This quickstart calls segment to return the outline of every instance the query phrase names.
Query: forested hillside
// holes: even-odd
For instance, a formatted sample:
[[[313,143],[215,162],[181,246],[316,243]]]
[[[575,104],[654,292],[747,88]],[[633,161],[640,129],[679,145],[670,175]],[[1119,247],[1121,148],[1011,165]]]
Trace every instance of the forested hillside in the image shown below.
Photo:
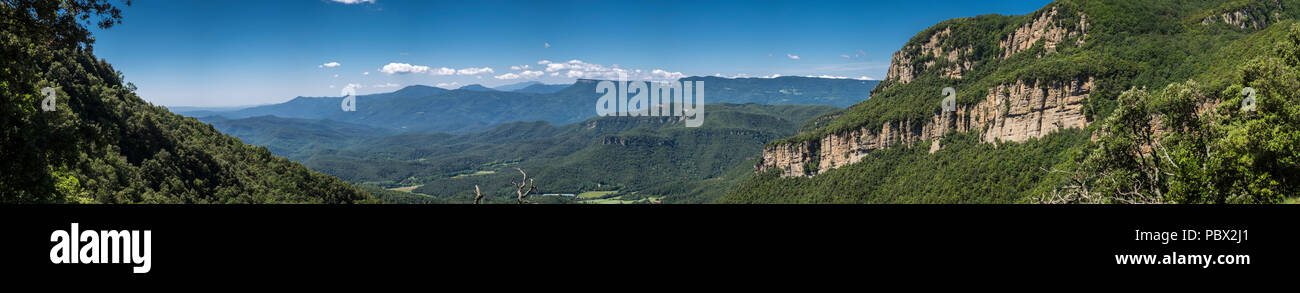
[[[945,21],[919,33],[894,55],[888,78],[873,90],[872,99],[815,120],[802,134],[767,145],[757,175],[726,195],[722,202],[969,203],[1013,202],[1082,203],[1281,203],[1298,194],[1297,144],[1300,140],[1297,79],[1300,2],[1271,0],[1195,1],[1060,0],[1025,16],[986,15]],[[953,108],[944,110],[943,99],[954,97]],[[944,87],[955,88],[955,97],[944,93]]]
[[[488,196],[487,201],[514,202],[505,195],[514,195],[508,184],[510,176],[520,176],[514,168],[522,168],[537,180],[538,192],[575,195],[590,192],[627,201],[644,201],[653,198],[672,203],[698,203],[711,201],[751,174],[754,161],[766,142],[794,134],[800,125],[808,119],[836,109],[829,106],[780,106],[749,104],[707,104],[704,124],[697,128],[686,128],[679,117],[600,117],[569,125],[558,126],[545,122],[517,122],[504,124],[485,131],[465,134],[426,133],[403,133],[385,136],[346,124],[330,121],[260,117],[232,120],[209,118],[221,131],[242,136],[251,143],[267,145],[279,155],[293,158],[316,170],[367,186],[402,189],[413,192],[371,190],[388,202],[432,203],[471,203],[474,185],[480,185]],[[553,196],[534,198],[542,202],[572,202],[572,198]]]
[[[124,75],[93,55],[93,39],[86,25],[108,28],[121,21],[120,9],[105,1],[16,0],[0,2],[0,53],[4,74],[0,75],[0,152],[0,202],[9,203],[354,203],[375,201],[369,194],[336,178],[312,171],[300,165],[272,155],[266,148],[244,145],[239,139],[222,134],[207,123],[173,114],[161,107],[151,105],[134,94],[135,86],[124,81]],[[42,88],[53,88],[54,102],[50,112]]]

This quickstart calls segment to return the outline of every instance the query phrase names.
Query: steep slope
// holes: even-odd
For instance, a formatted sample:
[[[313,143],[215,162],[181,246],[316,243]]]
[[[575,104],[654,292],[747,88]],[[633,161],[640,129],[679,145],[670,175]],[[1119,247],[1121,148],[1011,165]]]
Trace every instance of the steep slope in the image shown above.
[[[1247,1],[1109,1],[1065,0],[1053,2],[1033,14],[1022,16],[988,15],[944,21],[920,33],[894,54],[887,79],[872,92],[872,99],[813,121],[802,134],[767,145],[756,170],[762,175],[727,195],[727,202],[1003,202],[1034,201],[1068,181],[1051,170],[1067,160],[1075,160],[1092,149],[1097,121],[1105,120],[1122,105],[1121,93],[1130,88],[1158,88],[1197,77],[1211,85],[1209,93],[1219,93],[1232,79],[1212,76],[1236,71],[1236,65],[1255,57],[1262,42],[1241,49],[1239,43],[1272,28],[1272,24],[1297,17],[1294,1],[1255,0]],[[945,171],[921,172],[926,164],[941,164],[947,168],[997,176],[955,174]],[[1011,169],[994,168],[998,157],[1026,162]],[[944,110],[945,86],[956,89],[952,110]],[[901,189],[901,181],[934,182],[934,186]],[[952,182],[930,181],[945,173]],[[1016,182],[1015,188],[1001,188],[1005,182]],[[949,143],[960,145],[964,149],[949,150]],[[949,157],[955,153],[963,154],[960,161]],[[877,166],[869,171],[854,166]],[[912,149],[928,155],[911,155]],[[967,148],[987,148],[973,153]],[[828,194],[845,195],[831,199]]]
[[[350,203],[375,201],[370,195],[336,178],[311,171],[300,165],[274,156],[264,148],[245,145],[238,139],[222,134],[209,125],[168,112],[165,108],[150,105],[134,94],[134,86],[123,81],[122,74],[92,54],[90,33],[78,22],[94,16],[105,17],[110,26],[117,18],[116,12],[93,15],[85,2],[18,1],[0,3],[0,20],[5,24],[0,31],[0,65],[6,73],[0,76],[0,151],[4,158],[0,165],[0,203]],[[43,108],[42,88],[53,87],[55,96],[52,112]]]

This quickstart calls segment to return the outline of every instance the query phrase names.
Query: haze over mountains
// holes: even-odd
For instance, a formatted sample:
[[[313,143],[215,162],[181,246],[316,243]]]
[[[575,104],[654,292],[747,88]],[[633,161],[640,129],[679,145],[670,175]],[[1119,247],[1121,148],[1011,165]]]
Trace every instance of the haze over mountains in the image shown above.
[[[582,79],[568,86],[531,84],[513,91],[502,91],[475,85],[470,85],[454,90],[425,86],[412,86],[390,93],[357,96],[357,112],[344,112],[339,108],[342,97],[299,97],[285,103],[245,108],[232,111],[195,111],[178,113],[192,117],[220,116],[225,118],[236,119],[270,115],[283,118],[323,119],[369,126],[403,132],[451,132],[460,133],[484,130],[503,123],[519,121],[544,121],[558,125],[575,123],[595,116],[594,103],[600,95],[595,88],[597,81]],[[689,77],[683,81],[703,81],[705,85],[705,103],[751,103],[781,105],[825,105],[844,107],[867,99],[869,91],[879,81],[798,77],[760,78]],[[502,88],[515,88],[518,84]]]
[[[795,133],[806,119],[838,109],[832,105],[848,105],[865,99],[875,81],[795,77],[732,79],[713,77],[691,77],[705,82],[705,124],[699,128],[686,128],[679,117],[595,117],[594,103],[600,95],[595,90],[596,80],[579,80],[572,85],[516,84],[491,89],[474,84],[453,90],[414,85],[394,92],[357,97],[358,113],[341,112],[338,98],[298,98],[286,103],[219,112],[207,111],[186,112],[247,143],[269,148],[271,152],[362,186],[388,202],[437,203],[468,202],[473,184],[488,188],[503,188],[514,168],[525,168],[538,180],[541,192],[574,195],[592,191],[603,196],[586,199],[622,202],[711,202],[740,180],[749,177],[762,144]],[[566,202],[577,198],[560,196],[540,200]],[[380,189],[406,187],[407,193]]]
[[[579,80],[570,85],[523,83],[495,88],[471,85],[452,90],[422,85],[357,97],[357,112],[342,112],[341,97],[299,97],[284,103],[243,108],[172,108],[187,118],[145,102],[112,66],[92,53],[92,39],[75,17],[56,18],[1,4],[7,25],[0,31],[8,57],[0,84],[3,99],[0,153],[6,154],[0,185],[3,202],[81,203],[351,203],[370,202],[465,203],[477,184],[490,194],[489,202],[507,202],[508,180],[518,169],[527,169],[545,194],[537,202],[792,203],[1272,203],[1300,201],[1300,82],[1300,0],[1179,1],[1059,0],[1029,15],[983,15],[944,21],[920,32],[893,55],[886,81],[784,77],[770,79],[690,77],[683,80],[704,82],[705,126],[687,129],[679,117],[595,117],[596,80]],[[41,98],[57,102],[58,107],[44,108]]]

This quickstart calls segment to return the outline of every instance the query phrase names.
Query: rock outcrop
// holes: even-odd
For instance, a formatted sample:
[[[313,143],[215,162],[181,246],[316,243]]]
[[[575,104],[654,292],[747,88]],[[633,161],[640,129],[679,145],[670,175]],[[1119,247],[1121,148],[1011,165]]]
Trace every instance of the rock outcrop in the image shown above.
[[[1085,102],[1095,87],[1093,77],[1059,82],[1043,82],[1036,80],[1020,80],[999,84],[988,89],[983,100],[934,115],[924,121],[891,121],[841,132],[801,142],[767,146],[756,169],[760,172],[777,168],[784,177],[814,175],[860,161],[876,150],[897,146],[911,147],[924,142],[931,153],[941,150],[940,138],[954,132],[976,132],[984,143],[1022,142],[1064,129],[1085,128],[1091,123],[1085,113]],[[916,79],[919,74],[934,74],[942,77],[959,79],[972,70],[972,47],[953,43],[953,23],[928,30],[930,35],[913,41],[894,54],[886,82],[890,86],[902,86]],[[1041,41],[1047,50],[1042,54],[1054,54],[1059,43],[1068,42],[1084,45],[1088,37],[1088,17],[1081,13],[1063,13],[1061,7],[1051,7],[1038,13],[1016,27],[1014,31],[1000,39],[1001,54],[994,57],[1004,60],[1030,49]],[[930,69],[941,64],[945,67],[936,70]]]
[[[917,76],[939,64],[938,60],[946,61],[937,73],[944,78],[961,79],[974,69],[975,62],[973,58],[974,46],[952,43],[953,28],[950,26],[934,30],[925,42],[910,43],[892,55],[891,61],[886,80],[903,84],[913,81]],[[1075,18],[1061,18],[1058,7],[1040,13],[1038,17],[1024,24],[1000,41],[1001,55],[996,57],[1004,60],[1031,48],[1039,41],[1043,42],[1048,54],[1055,53],[1058,44],[1073,39],[1076,45],[1084,45],[1088,37],[1089,24],[1087,14],[1077,14],[1077,22],[1073,22]],[[1071,21],[1075,25],[1071,26],[1062,25],[1063,21]],[[918,60],[927,60],[919,65]]]
[[[912,121],[886,123],[879,129],[861,128],[800,143],[768,146],[764,151],[762,159],[756,167],[759,172],[774,168],[781,170],[782,177],[810,176],[860,161],[875,150],[896,146],[912,146],[917,142],[932,141],[928,147],[932,153],[942,148],[937,141],[950,132],[980,131],[981,140],[988,143],[1009,142],[1023,142],[1033,138],[1039,138],[1055,131],[1071,128],[1085,128],[1090,123],[1084,112],[1084,102],[1093,89],[1095,82],[1092,78],[1085,80],[1076,80],[1065,83],[1043,84],[1020,81],[1013,84],[1001,85],[990,89],[985,99],[977,104],[959,107],[954,111],[936,114],[919,128],[912,128]]]
[[[1032,47],[1040,40],[1044,42],[1044,46],[1048,54],[1055,53],[1057,45],[1067,40],[1076,38],[1076,45],[1082,45],[1086,42],[1089,25],[1086,14],[1078,14],[1079,20],[1074,29],[1067,29],[1059,24],[1057,6],[1041,14],[1036,19],[1019,27],[1000,42],[1000,47],[1003,51],[1000,59],[1007,59]]]
[[[1241,29],[1259,30],[1265,28],[1269,25],[1277,22],[1281,20],[1281,14],[1282,6],[1279,1],[1275,0],[1270,4],[1263,4],[1263,9],[1250,6],[1228,9],[1218,13],[1213,13],[1201,20],[1201,24],[1207,26],[1218,22],[1222,22]]]
[[[945,50],[944,47],[950,47],[947,43],[951,38],[952,30],[950,26],[941,30],[936,30],[925,43],[908,45],[893,54],[887,76],[887,80],[892,80],[904,84],[913,80],[918,73],[913,60],[922,59],[918,57],[932,57],[923,64],[925,71],[937,65],[934,60],[946,60],[948,65],[942,69],[943,77],[959,79],[972,69],[974,63],[965,57],[970,55],[973,51],[973,47],[967,46]],[[906,52],[919,52],[920,55],[910,54]]]

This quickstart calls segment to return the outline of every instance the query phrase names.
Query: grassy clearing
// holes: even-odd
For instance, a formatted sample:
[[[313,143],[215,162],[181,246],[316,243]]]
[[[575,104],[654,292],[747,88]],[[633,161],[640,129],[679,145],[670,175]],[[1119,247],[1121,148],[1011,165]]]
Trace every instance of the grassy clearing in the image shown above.
[[[476,176],[494,174],[497,172],[493,171],[478,171],[471,174],[465,174],[457,175],[452,177],[453,179],[467,177],[472,176]]]
[[[593,199],[580,201],[583,203],[592,204],[626,204],[649,203],[661,199],[661,197],[652,197],[644,199],[636,200],[621,200],[622,195],[610,198],[602,199]]]
[[[615,194],[619,191],[587,191],[589,192],[584,192],[577,195],[578,198],[587,199],[594,199],[603,198],[609,195]]]
[[[413,192],[414,189],[424,186],[422,185],[417,185],[413,186],[399,187],[394,188],[390,188],[387,190],[406,192],[411,193],[409,192]]]

